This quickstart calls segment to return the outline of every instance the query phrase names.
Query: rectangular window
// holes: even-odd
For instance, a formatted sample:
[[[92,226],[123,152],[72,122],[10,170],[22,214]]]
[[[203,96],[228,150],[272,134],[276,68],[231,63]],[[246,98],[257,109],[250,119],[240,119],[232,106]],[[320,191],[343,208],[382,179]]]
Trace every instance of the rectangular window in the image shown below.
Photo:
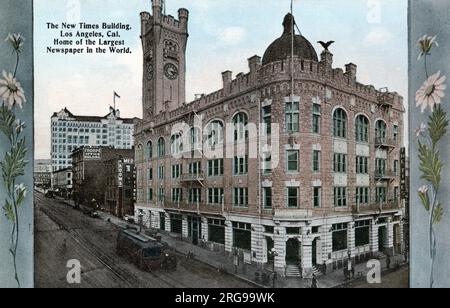
[[[251,224],[239,223],[233,223],[233,247],[245,250],[251,250]]]
[[[164,188],[159,188],[158,191],[158,201],[160,202],[164,202],[165,198],[165,193]]]
[[[313,104],[313,109],[312,128],[312,132],[315,134],[320,134],[321,122],[321,105],[317,104]]]
[[[224,160],[222,159],[217,159],[215,160],[209,160],[208,163],[208,176],[212,177],[223,176],[224,172]]]
[[[182,189],[180,188],[172,188],[172,202],[177,203],[177,202],[181,202],[182,200]]]
[[[197,188],[194,188],[189,190],[189,202],[192,203],[197,203],[201,202],[201,189]]]
[[[386,159],[381,159],[377,158],[375,162],[376,175],[379,176],[384,176],[386,175],[386,171],[387,161]]]
[[[212,219],[208,219],[208,240],[211,242],[222,244],[224,245],[225,243],[225,221],[223,220]]]
[[[293,150],[288,150],[287,153],[287,172],[294,173],[299,171],[299,151]]]
[[[367,157],[357,156],[356,159],[356,173],[359,174],[368,174],[369,172],[369,165],[368,167],[369,162],[369,158]]]
[[[334,154],[334,172],[337,173],[347,173],[347,155],[345,154]]]
[[[194,162],[189,165],[189,174],[192,175],[197,175],[201,174],[201,162]]]
[[[163,166],[159,166],[158,169],[158,179],[160,180],[164,180],[165,176],[165,167]]]
[[[395,205],[398,205],[399,199],[399,187],[394,187],[394,193],[393,200]]]
[[[357,187],[356,190],[356,204],[359,205],[368,205],[369,203],[370,198],[369,193],[369,187]]]
[[[272,207],[272,188],[270,187],[267,187],[263,188],[263,208],[266,209],[271,209]]]
[[[314,187],[313,190],[313,207],[316,208],[320,208],[321,206],[321,191],[322,193],[321,187]]]
[[[313,172],[320,172],[320,167],[321,155],[321,151],[315,150],[313,152]]]
[[[147,168],[147,179],[148,181],[152,181],[153,179],[153,169],[151,168]]]
[[[393,172],[394,170],[394,175],[397,176],[399,175],[399,162],[398,160],[394,160],[394,168]]]
[[[287,102],[285,106],[285,114],[286,132],[289,133],[295,133],[299,132],[299,102]]]
[[[224,189],[222,188],[208,188],[208,203],[211,204],[222,204],[222,200],[224,193]]]
[[[264,174],[268,174],[272,173],[272,165],[271,154],[264,154],[263,165],[263,172]]]
[[[376,203],[386,203],[387,201],[387,193],[386,195],[387,190],[386,187],[377,187],[376,190],[376,194],[375,199]]]
[[[152,201],[153,199],[153,190],[152,188],[148,188],[147,191],[147,201]]]
[[[262,108],[262,113],[264,128],[264,132],[265,132],[267,136],[271,135],[271,106],[267,106]]]
[[[370,220],[365,220],[367,221],[359,221],[355,223],[355,246],[358,247],[366,246],[370,244]]]
[[[234,175],[244,175],[248,174],[248,155],[244,156],[246,157],[235,157],[234,160]]]
[[[346,250],[348,246],[347,239],[348,241],[347,236],[348,224],[336,224],[332,226],[332,251],[335,252]]]
[[[287,207],[290,208],[298,208],[299,204],[299,188],[295,187],[291,187],[287,188]]]
[[[177,179],[181,176],[182,172],[182,165],[173,165],[172,168],[172,177],[173,179]]]
[[[393,140],[396,146],[397,143],[398,144],[399,128],[397,125],[394,125],[393,128]]]
[[[335,187],[334,190],[334,205],[336,208],[347,207],[347,188],[345,187]]]
[[[234,206],[237,207],[248,207],[248,188],[234,188]]]

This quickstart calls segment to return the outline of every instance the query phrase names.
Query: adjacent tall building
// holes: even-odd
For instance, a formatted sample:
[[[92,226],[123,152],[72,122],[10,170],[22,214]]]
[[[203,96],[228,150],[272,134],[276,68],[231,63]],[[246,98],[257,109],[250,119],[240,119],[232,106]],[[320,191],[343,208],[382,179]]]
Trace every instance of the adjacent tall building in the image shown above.
[[[304,277],[312,277],[313,270],[339,268],[350,258],[356,261],[382,253],[392,254],[402,249],[403,208],[400,198],[399,151],[403,145],[404,113],[403,98],[396,93],[357,82],[357,65],[350,63],[343,69],[333,67],[333,53],[324,49],[319,57],[311,43],[303,36],[294,34],[294,17],[288,13],[283,23],[284,31],[268,48],[263,57],[253,56],[248,60],[249,72],[238,74],[234,79],[231,71],[223,72],[223,88],[189,103],[184,102],[185,84],[185,56],[188,33],[188,11],[180,8],[177,19],[163,14],[160,0],[153,0],[153,13],[142,13],[142,41],[144,53],[143,100],[144,118],[137,124],[135,136],[136,144],[137,192],[136,213],[148,226],[181,234],[195,244],[203,241],[209,247],[245,257],[245,261],[262,266],[270,262],[282,276],[298,272]]]
[[[97,208],[103,208],[120,217],[129,214],[133,214],[135,178],[134,161],[134,149],[116,149],[109,147],[82,147],[75,150],[72,155],[73,159],[73,198],[76,204],[81,204],[85,206]]]
[[[125,118],[120,118],[120,111],[110,107],[109,113],[103,117],[87,116],[80,116],[72,114],[66,107],[59,112],[55,113],[51,118],[51,128],[52,132],[51,149],[52,166],[53,172],[73,166],[71,155],[73,151],[82,146],[95,146],[112,147],[118,149],[131,149],[134,145],[134,140],[133,136],[135,119]]]

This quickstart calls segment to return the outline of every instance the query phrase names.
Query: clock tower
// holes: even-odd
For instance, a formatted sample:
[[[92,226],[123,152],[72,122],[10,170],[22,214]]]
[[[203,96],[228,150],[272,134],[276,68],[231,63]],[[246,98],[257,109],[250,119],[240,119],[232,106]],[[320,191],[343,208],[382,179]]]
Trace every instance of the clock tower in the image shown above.
[[[186,61],[185,56],[188,37],[188,22],[189,12],[185,9],[179,9],[178,14],[178,19],[170,15],[164,15],[163,10],[164,0],[152,0],[152,14],[145,12],[141,13],[141,37],[143,49],[144,64],[143,77],[143,120],[149,120],[157,116],[164,111],[171,111],[181,106],[185,101],[185,81]]]

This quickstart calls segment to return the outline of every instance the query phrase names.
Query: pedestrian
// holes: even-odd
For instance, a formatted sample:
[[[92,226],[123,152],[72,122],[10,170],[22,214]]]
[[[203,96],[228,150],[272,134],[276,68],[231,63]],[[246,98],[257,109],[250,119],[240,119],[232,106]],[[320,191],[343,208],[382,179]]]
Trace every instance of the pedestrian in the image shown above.
[[[317,289],[318,287],[318,282],[315,275],[313,274],[312,282],[311,287],[313,289]]]
[[[390,269],[391,261],[391,259],[389,255],[388,254],[386,261],[387,269]]]

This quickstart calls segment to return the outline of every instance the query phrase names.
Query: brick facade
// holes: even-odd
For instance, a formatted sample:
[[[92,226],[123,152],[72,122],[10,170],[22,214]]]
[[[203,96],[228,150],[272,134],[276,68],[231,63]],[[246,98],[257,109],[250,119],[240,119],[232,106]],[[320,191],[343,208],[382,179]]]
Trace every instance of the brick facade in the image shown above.
[[[261,58],[256,56],[249,59],[249,72],[232,78],[232,72],[223,72],[223,89],[173,109],[172,105],[154,101],[158,115],[146,116],[136,127],[136,158],[138,199],[135,208],[143,212],[161,213],[179,213],[185,217],[202,217],[203,225],[215,219],[224,220],[224,250],[230,253],[241,251],[249,254],[252,262],[262,265],[268,261],[268,237],[274,241],[275,267],[283,276],[290,260],[295,260],[292,250],[286,243],[291,238],[299,241],[297,265],[304,277],[311,277],[313,266],[332,267],[348,258],[378,252],[378,222],[380,218],[388,219],[385,248],[393,248],[391,225],[401,224],[402,208],[398,196],[394,198],[394,188],[400,186],[400,176],[391,174],[403,143],[404,115],[403,99],[396,93],[357,83],[357,66],[349,63],[344,70],[332,67],[332,53],[324,51],[319,62],[295,57],[262,65]],[[208,176],[208,162],[213,158],[205,151],[187,151],[188,137],[183,144],[184,158],[175,158],[171,153],[171,137],[181,130],[173,129],[174,125],[185,123],[188,128],[180,131],[187,134],[191,126],[204,128],[204,140],[208,135],[208,125],[215,120],[227,127],[239,114],[245,114],[249,125],[249,138],[235,143],[233,131],[224,133],[223,142],[216,145],[217,158],[223,158],[223,175]],[[286,108],[291,103],[299,103],[299,120],[293,133],[287,133]],[[234,174],[234,153],[242,147],[248,156],[248,173]],[[272,146],[272,162],[279,161],[270,173],[263,172],[258,149],[263,149]],[[362,114],[368,121],[368,142],[356,142],[356,118]],[[263,120],[263,108],[270,106],[271,111],[272,134],[266,139],[258,138],[262,133],[259,125]],[[339,108],[345,111],[345,138],[336,138],[334,132],[334,115]],[[347,248],[337,251],[333,246],[338,231],[332,231],[340,223],[346,233]],[[371,221],[357,233],[367,237],[367,243],[359,247],[355,246],[355,223],[359,221]],[[335,187],[346,187],[346,205],[341,207],[335,207]],[[346,155],[346,172],[338,173],[334,171],[334,154]],[[356,200],[356,187],[369,187],[369,200],[367,204],[359,204]],[[298,151],[296,172],[288,172],[287,151]],[[356,165],[357,156],[368,157],[368,170],[366,174],[357,174]],[[239,188],[247,190],[248,206],[236,207],[236,190],[241,195]],[[320,107],[320,132],[313,133],[314,104]],[[219,202],[209,202],[208,191],[213,188],[224,189]],[[381,140],[376,138],[376,125],[379,120],[386,122],[386,131]],[[263,205],[263,188],[271,188],[271,207],[266,209]],[[195,202],[189,201],[190,189],[201,189],[201,201]],[[320,151],[320,172],[313,171],[313,151]],[[189,174],[189,164],[200,161],[201,169],[200,174]],[[387,163],[381,175],[376,172],[376,157]],[[182,175],[172,179],[172,165],[182,165]],[[182,200],[172,200],[172,188],[182,188]],[[288,192],[298,193],[295,207],[289,208]],[[165,140],[165,155],[158,158],[158,140]],[[319,189],[320,207],[314,208],[314,188]],[[198,235],[189,228],[183,233],[188,239]],[[165,179],[158,178],[158,171],[162,165],[165,169]],[[149,200],[145,198],[147,189],[153,189],[153,198]],[[386,195],[379,193],[377,199],[377,187],[385,187]],[[148,98],[144,98],[143,107],[149,106]],[[163,188],[164,198],[157,198]],[[181,44],[185,36],[178,33]],[[144,89],[148,87],[144,77]],[[153,175],[148,178],[149,169]],[[396,141],[392,142],[395,131]],[[236,240],[235,234],[242,236]],[[279,125],[278,133],[275,124]]]

